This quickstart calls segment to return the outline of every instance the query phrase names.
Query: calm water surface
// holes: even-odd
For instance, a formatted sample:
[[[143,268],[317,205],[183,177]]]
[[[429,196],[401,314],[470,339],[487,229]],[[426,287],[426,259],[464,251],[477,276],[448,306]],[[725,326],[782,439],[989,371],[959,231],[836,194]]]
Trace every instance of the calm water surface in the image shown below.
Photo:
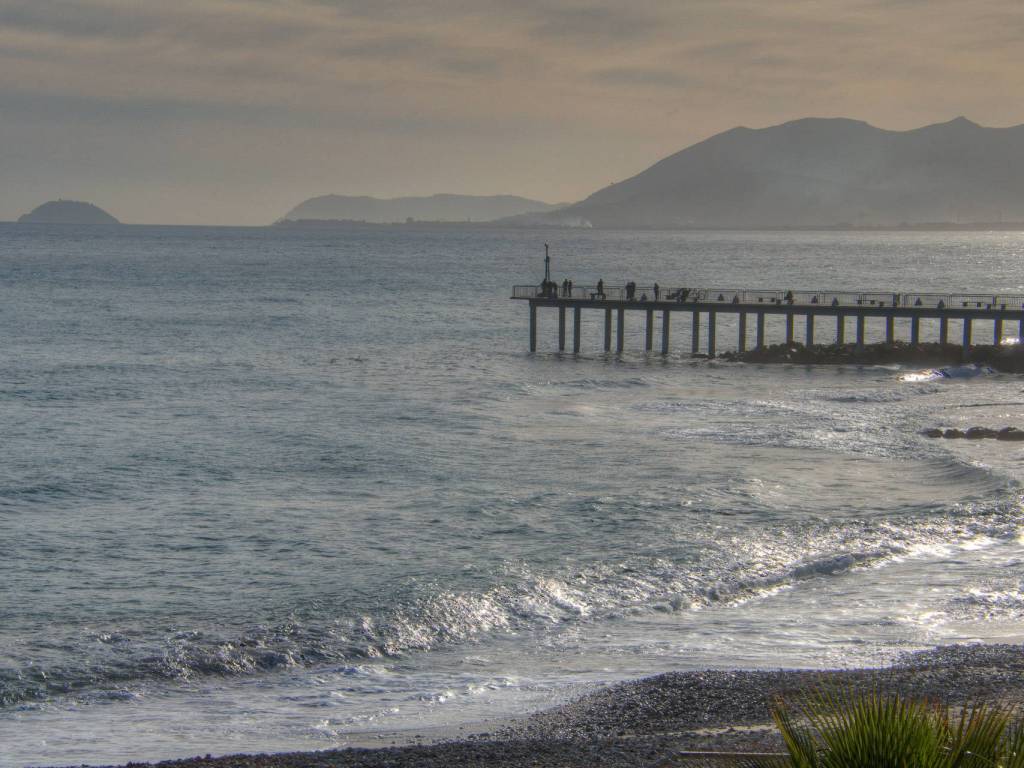
[[[1022,381],[1009,375],[910,383],[897,368],[762,367],[689,360],[687,322],[680,317],[670,358],[644,354],[640,317],[630,319],[624,356],[603,354],[599,313],[585,313],[581,356],[556,354],[554,312],[541,312],[540,353],[527,354],[526,306],[508,300],[511,284],[539,281],[543,241],[551,242],[556,280],[832,289],[1024,291],[1024,233],[627,233],[431,230],[305,233],[264,229],[122,227],[89,231],[0,225],[0,531],[0,766],[116,762],[238,751],[329,748],[377,733],[499,717],[546,706],[594,684],[671,669],[863,664],[885,661],[901,651],[958,641],[1021,641],[1024,601],[1020,482],[1024,449],[1012,443],[929,441],[918,434],[925,426],[1024,426]],[[723,317],[719,345],[735,335]]]

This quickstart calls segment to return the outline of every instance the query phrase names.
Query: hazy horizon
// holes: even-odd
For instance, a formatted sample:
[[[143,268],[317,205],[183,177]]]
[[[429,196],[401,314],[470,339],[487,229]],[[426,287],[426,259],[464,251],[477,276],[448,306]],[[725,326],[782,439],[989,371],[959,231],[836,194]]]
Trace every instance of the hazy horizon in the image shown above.
[[[891,130],[906,130],[964,115],[979,124],[998,127],[1024,123],[1024,108],[1008,97],[1024,83],[1019,42],[1024,16],[1015,2],[990,0],[966,6],[949,2],[759,3],[646,2],[627,9],[610,2],[436,0],[410,6],[394,2],[189,0],[171,5],[123,0],[0,0],[0,171],[0,220],[13,220],[49,199],[91,201],[126,223],[266,224],[309,197],[326,194],[392,197],[435,194],[516,195],[551,202],[576,201],[702,139],[739,125],[762,127],[808,116],[854,118]]]

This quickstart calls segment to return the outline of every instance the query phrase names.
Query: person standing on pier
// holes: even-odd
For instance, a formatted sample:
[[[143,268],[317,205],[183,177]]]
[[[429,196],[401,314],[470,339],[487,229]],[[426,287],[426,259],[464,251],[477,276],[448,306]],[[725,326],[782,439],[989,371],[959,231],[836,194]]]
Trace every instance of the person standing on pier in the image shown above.
[[[599,278],[596,288],[596,294],[599,298],[603,300],[605,299],[603,278]]]
[[[572,296],[573,288],[573,284],[572,280],[567,280],[567,295],[570,299]]]
[[[660,290],[659,285],[656,281],[653,286],[653,297],[654,301],[659,301],[659,292]]]

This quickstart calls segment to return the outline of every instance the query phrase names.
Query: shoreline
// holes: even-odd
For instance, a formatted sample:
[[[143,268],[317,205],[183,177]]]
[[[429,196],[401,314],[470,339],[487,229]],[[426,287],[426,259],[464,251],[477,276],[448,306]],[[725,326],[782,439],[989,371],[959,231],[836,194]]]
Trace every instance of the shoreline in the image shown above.
[[[1024,645],[952,645],[906,654],[891,666],[874,668],[758,671],[714,670],[699,672],[672,672],[607,686],[562,705],[515,720],[490,721],[491,732],[465,724],[466,734],[457,734],[458,725],[434,734],[437,741],[373,747],[351,747],[310,752],[195,757],[142,765],[184,768],[342,768],[462,767],[507,768],[523,765],[566,768],[647,766],[692,764],[683,752],[779,752],[783,746],[770,720],[770,707],[779,697],[790,698],[821,685],[857,692],[896,692],[954,706],[971,701],[1024,705]],[[715,765],[729,765],[728,760],[717,759]]]

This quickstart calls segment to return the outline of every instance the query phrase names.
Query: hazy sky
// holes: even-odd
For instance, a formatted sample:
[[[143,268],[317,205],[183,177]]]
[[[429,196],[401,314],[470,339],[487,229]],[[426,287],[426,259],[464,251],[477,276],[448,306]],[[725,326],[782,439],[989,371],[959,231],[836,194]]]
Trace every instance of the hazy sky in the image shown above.
[[[308,196],[330,193],[390,196],[439,192],[520,194],[554,202],[576,200],[696,141],[738,124],[759,127],[805,116],[852,116],[885,128],[904,129],[964,115],[984,125],[1024,124],[1024,2],[1020,0],[632,0],[370,0],[0,0],[0,221],[14,218],[49,198],[88,199],[128,223],[268,223]]]

